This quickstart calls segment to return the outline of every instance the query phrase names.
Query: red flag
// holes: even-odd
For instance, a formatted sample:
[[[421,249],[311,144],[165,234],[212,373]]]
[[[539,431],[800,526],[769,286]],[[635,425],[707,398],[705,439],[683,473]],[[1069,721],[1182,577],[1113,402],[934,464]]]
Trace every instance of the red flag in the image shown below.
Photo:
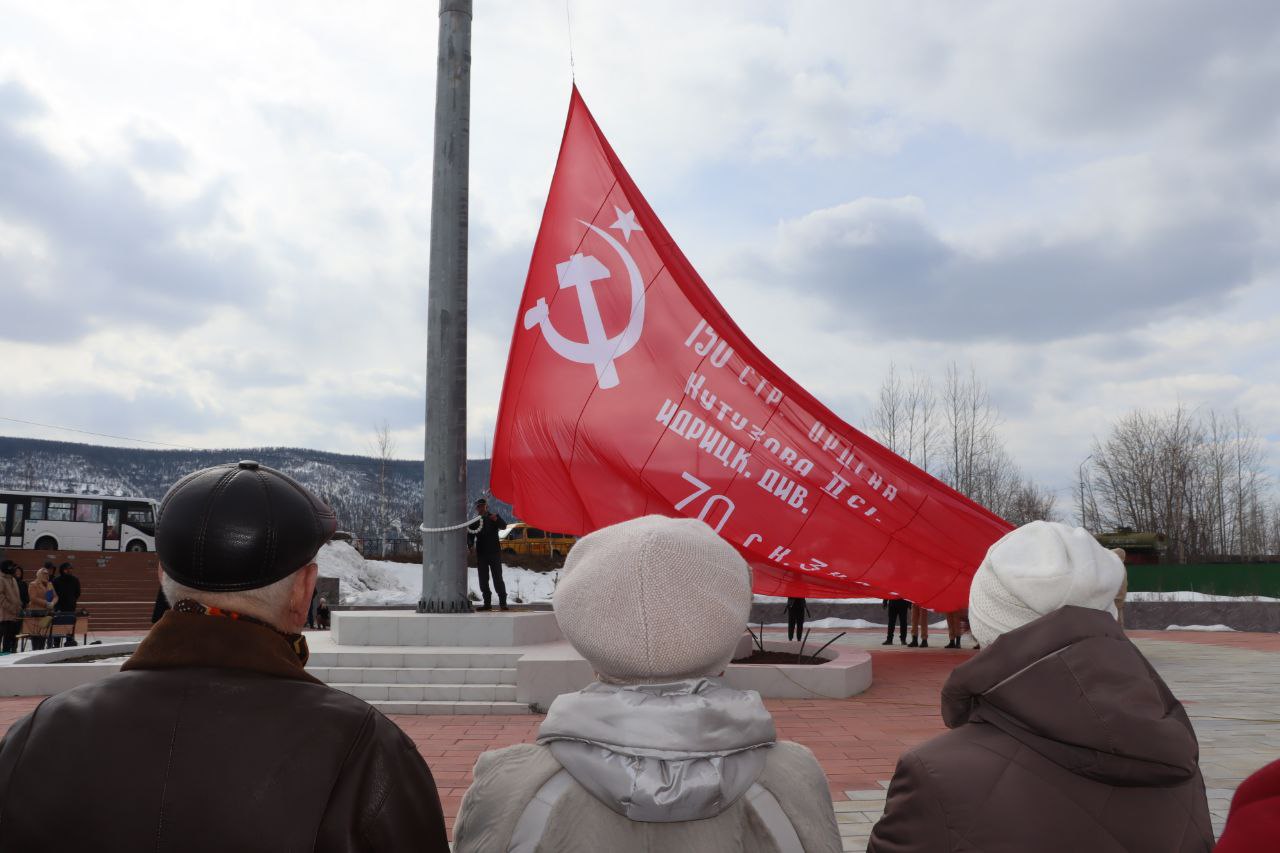
[[[750,342],[719,304],[652,211],[607,142],[575,87],[561,148],[515,325],[496,430],[491,481],[494,494],[512,504],[517,515],[540,528],[580,534],[648,513],[701,518],[741,551],[753,565],[757,593],[812,597],[901,596],[942,611],[966,607],[970,579],[989,545],[1011,528],[1007,523],[845,423],[782,372]]]

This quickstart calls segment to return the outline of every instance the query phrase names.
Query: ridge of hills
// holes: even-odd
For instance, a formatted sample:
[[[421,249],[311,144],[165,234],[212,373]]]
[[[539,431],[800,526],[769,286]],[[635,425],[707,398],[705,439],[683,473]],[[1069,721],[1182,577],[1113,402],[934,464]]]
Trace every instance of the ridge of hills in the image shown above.
[[[263,447],[204,450],[134,448],[0,436],[0,489],[36,490],[92,495],[140,496],[160,500],[171,485],[187,473],[222,463],[251,459],[283,472],[304,484],[329,504],[338,516],[339,528],[359,537],[419,538],[417,530],[422,518],[423,462],[397,459],[386,462],[386,513],[381,513],[380,458],[287,447]],[[484,494],[495,510],[511,520],[511,506],[487,494],[490,460],[467,461],[468,505]]]

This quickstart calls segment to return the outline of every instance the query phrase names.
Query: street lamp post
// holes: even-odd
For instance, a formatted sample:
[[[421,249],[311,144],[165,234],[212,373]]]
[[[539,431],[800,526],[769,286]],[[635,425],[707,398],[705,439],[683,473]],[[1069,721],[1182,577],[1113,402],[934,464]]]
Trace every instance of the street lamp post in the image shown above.
[[[1087,520],[1085,489],[1084,470],[1087,463],[1093,458],[1093,454],[1089,454],[1078,466],[1079,489],[1079,505],[1080,527],[1088,529]]]

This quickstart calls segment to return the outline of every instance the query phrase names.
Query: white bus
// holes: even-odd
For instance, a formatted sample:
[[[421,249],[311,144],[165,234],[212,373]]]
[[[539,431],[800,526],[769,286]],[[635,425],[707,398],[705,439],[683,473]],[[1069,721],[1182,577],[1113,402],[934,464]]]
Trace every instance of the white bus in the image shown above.
[[[0,489],[0,547],[53,551],[68,550],[145,552],[154,550],[156,503],[150,499],[91,495],[78,495]]]

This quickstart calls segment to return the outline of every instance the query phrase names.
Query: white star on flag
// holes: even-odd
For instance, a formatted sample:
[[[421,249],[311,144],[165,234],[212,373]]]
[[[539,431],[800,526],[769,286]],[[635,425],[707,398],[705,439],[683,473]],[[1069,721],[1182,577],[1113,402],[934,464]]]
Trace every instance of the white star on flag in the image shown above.
[[[616,229],[622,232],[625,241],[629,243],[629,239],[632,231],[641,231],[643,230],[636,222],[634,211],[628,211],[624,212],[616,206],[614,208],[617,219],[610,227],[610,229]]]

